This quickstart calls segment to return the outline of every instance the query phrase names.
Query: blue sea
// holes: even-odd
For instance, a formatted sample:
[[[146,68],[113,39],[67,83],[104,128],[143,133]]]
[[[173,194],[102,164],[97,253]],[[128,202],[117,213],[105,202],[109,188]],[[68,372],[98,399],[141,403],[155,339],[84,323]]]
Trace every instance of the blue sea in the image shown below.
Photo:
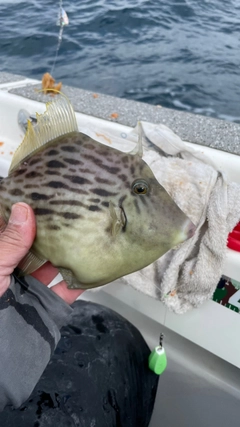
[[[57,81],[93,91],[130,99],[225,119],[240,122],[240,0],[63,0],[62,4],[69,17],[69,25],[64,27],[62,40],[53,75]],[[58,41],[59,28],[56,24],[58,17],[59,1],[42,0],[22,1],[0,1],[0,70],[17,73],[40,79],[45,72],[50,72],[53,65]]]

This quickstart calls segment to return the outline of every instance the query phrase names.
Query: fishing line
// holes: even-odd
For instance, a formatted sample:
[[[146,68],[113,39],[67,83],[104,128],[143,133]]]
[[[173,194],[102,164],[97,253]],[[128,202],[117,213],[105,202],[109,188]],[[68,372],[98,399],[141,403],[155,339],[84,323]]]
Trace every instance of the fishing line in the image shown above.
[[[55,25],[60,26],[58,37],[58,42],[57,46],[54,61],[51,70],[50,74],[52,75],[54,70],[60,47],[62,40],[64,26],[69,24],[69,20],[67,14],[63,8],[62,3],[64,2],[61,0],[59,0],[59,9],[57,23],[57,24]]]

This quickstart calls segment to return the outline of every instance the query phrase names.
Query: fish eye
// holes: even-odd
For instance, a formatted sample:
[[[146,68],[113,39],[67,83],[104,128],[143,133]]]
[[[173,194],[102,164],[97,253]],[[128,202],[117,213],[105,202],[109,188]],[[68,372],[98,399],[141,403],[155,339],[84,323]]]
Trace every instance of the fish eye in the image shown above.
[[[137,180],[139,181],[135,181],[132,185],[132,189],[134,193],[140,195],[144,195],[148,193],[149,189],[149,187],[146,181],[142,180]]]

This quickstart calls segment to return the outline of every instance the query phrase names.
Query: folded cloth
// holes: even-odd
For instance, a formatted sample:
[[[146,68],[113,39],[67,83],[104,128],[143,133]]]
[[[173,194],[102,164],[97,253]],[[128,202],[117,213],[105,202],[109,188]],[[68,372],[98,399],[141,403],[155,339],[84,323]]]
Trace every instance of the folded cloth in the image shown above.
[[[176,248],[171,250],[153,264],[139,271],[120,279],[142,292],[160,300],[171,310],[180,314],[200,305],[205,301],[211,298],[221,277],[226,254],[227,240],[228,235],[240,219],[240,184],[229,182],[225,174],[217,170],[212,161],[199,151],[192,149],[168,128],[163,125],[156,125],[142,121],[138,127],[141,131],[144,148],[143,159],[148,163],[156,177],[183,211],[193,222],[197,227],[194,236]],[[136,128],[133,133],[137,132]]]

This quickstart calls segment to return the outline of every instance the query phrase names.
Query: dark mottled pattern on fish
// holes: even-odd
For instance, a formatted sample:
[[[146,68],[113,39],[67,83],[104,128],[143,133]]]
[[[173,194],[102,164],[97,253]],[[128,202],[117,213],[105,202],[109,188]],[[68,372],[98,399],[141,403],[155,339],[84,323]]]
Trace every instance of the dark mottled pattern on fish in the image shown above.
[[[5,219],[9,217],[11,205],[20,201],[29,203],[35,212],[37,224],[37,232],[33,248],[34,253],[41,259],[48,260],[58,267],[69,270],[73,281],[69,286],[74,287],[89,288],[102,285],[144,267],[155,260],[182,240],[181,230],[186,221],[186,217],[156,180],[150,169],[139,155],[127,154],[99,143],[87,136],[74,131],[65,136],[56,139],[39,148],[32,156],[25,153],[25,159],[13,171],[10,176],[0,181],[0,205]]]
[[[107,202],[103,201],[102,203],[101,201],[101,205],[105,207],[109,207],[109,202]]]
[[[26,173],[27,169],[25,168],[20,167],[16,173],[15,177],[16,176],[22,175]]]
[[[63,177],[64,179],[68,180],[72,183],[75,183],[81,185],[91,184],[93,183],[89,180],[83,177],[70,175],[64,174]]]
[[[61,230],[61,227],[57,225],[50,224],[50,226],[48,223],[47,228],[48,230],[52,230],[57,231]]]
[[[48,151],[47,155],[50,156],[55,156],[59,154],[60,153],[56,150],[52,149],[53,150]]]
[[[50,200],[49,204],[52,205],[57,205],[62,206],[66,205],[71,206],[76,206],[88,208],[88,205],[85,204],[80,201],[76,200]]]
[[[64,168],[65,166],[66,165],[62,162],[60,162],[56,160],[52,160],[52,161],[47,162],[47,167],[50,168]]]
[[[61,173],[60,172],[55,170],[51,170],[47,169],[45,173],[45,174],[50,175],[56,175],[61,176]]]
[[[24,176],[27,178],[33,179],[34,178],[39,178],[43,176],[42,173],[39,173],[35,171],[33,171],[28,173]]]
[[[8,201],[10,195],[11,204],[20,201],[30,202],[40,222],[47,216],[49,230],[56,230],[60,227],[73,226],[74,221],[85,215],[83,211],[94,214],[103,210],[108,211],[110,200],[119,196],[119,207],[127,197],[133,180],[139,178],[140,170],[135,167],[135,157],[117,151],[107,146],[92,143],[91,138],[81,134],[76,134],[70,137],[59,138],[56,142],[42,149],[41,156],[37,153],[22,164],[5,182],[5,186],[1,188],[1,196]],[[136,213],[141,214],[141,203],[135,202]],[[57,225],[53,224],[57,217]],[[80,199],[84,196],[84,202]],[[19,186],[16,189],[16,182]]]
[[[57,213],[52,210],[47,208],[42,208],[36,207],[38,208],[34,208],[35,215],[41,216],[44,215],[52,215]]]
[[[47,200],[49,199],[49,195],[48,197],[47,195],[35,192],[31,193],[29,196],[27,195],[28,198],[30,196],[31,199],[34,200]]]
[[[72,165],[77,165],[84,164],[78,160],[69,158],[64,158],[64,162],[68,163]]]
[[[62,146],[61,148],[60,146],[61,150],[63,150],[65,152],[69,152],[71,153],[76,152],[78,151],[76,147],[72,146]]]
[[[23,196],[24,194],[25,193],[21,190],[17,188],[9,190],[9,194],[13,196]]]
[[[35,165],[41,161],[41,158],[37,157],[35,157],[29,161],[29,166],[31,166]]]
[[[98,212],[102,210],[99,206],[95,205],[90,205],[88,209],[91,211],[95,212],[98,211]]]

